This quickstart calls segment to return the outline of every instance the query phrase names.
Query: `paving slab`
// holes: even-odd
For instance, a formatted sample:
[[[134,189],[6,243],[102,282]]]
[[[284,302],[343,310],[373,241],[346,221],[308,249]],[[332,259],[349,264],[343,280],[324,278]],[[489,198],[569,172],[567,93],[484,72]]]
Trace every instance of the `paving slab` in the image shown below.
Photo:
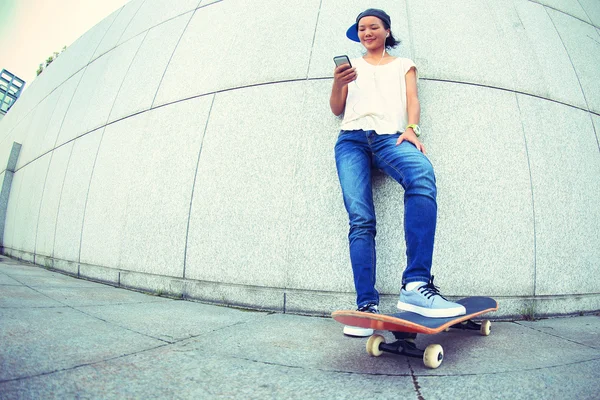
[[[4,279],[10,279],[17,282],[21,285],[29,287],[66,287],[73,286],[78,288],[87,287],[98,287],[98,283],[81,280],[75,280],[70,276],[40,268],[28,266],[16,266],[0,263],[0,282]]]
[[[470,398],[503,399],[596,399],[600,390],[598,369],[600,365],[600,360],[591,361],[554,367],[495,374],[459,375],[448,376],[422,377],[417,378],[422,398],[429,400],[434,399],[453,399]]]
[[[12,286],[1,286],[2,295],[0,298],[0,309],[36,308],[51,307],[63,307],[64,305],[59,302],[52,299],[33,289],[28,287],[11,285]]]
[[[153,338],[125,329],[90,316],[68,307],[46,309],[38,308],[0,309],[0,318],[2,322],[0,333],[3,345],[0,373],[0,393],[3,381],[26,378],[40,375],[51,374],[57,371],[66,370],[87,364],[110,359],[152,348],[165,345],[164,341]]]
[[[10,285],[19,286],[22,284],[20,282],[14,279],[13,278],[3,274],[0,274],[0,286],[6,286]]]
[[[147,304],[153,302],[163,302],[168,300],[157,296],[150,296],[142,293],[134,292],[124,294],[122,289],[106,285],[101,285],[96,287],[57,287],[37,288],[36,290],[48,297],[57,301],[66,306],[72,307],[127,304]]]
[[[581,316],[574,318],[564,318],[546,319],[538,321],[521,321],[519,324],[528,328],[575,343],[576,343],[596,349],[600,349],[600,337],[599,316]]]
[[[76,306],[75,308],[99,319],[173,343],[182,340],[203,335],[232,325],[245,324],[248,320],[255,319],[260,321],[267,314],[263,312],[241,312],[235,309],[211,306],[187,301],[157,298],[164,301],[136,303],[123,303],[114,305],[90,306]]]

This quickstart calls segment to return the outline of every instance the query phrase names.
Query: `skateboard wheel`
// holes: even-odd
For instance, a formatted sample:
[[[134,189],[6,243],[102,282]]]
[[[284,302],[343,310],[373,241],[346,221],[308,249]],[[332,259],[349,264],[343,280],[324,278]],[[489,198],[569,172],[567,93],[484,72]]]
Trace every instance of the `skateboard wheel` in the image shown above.
[[[424,352],[423,359],[424,364],[426,367],[434,369],[439,367],[443,360],[443,349],[441,345],[437,344],[433,344],[426,347]]]
[[[488,336],[490,334],[491,328],[491,324],[489,320],[484,320],[481,324],[480,330],[480,334],[484,336]]]
[[[380,344],[385,343],[385,338],[380,335],[377,334],[370,336],[366,344],[366,349],[368,354],[372,356],[377,357],[381,356],[384,352],[380,350]]]

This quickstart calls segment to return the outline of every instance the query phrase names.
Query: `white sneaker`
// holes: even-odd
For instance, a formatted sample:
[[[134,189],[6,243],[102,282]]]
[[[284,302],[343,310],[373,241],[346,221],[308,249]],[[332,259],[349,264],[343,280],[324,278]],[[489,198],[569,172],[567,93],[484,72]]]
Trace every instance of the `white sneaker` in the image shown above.
[[[367,337],[373,335],[374,330],[370,328],[366,328],[350,326],[346,325],[343,330],[344,335],[355,337]],[[357,311],[370,313],[379,314],[378,308],[377,304],[370,303],[366,305],[358,308]]]
[[[345,325],[343,331],[344,335],[354,337],[368,337],[374,334],[374,329],[349,326],[347,325],[346,327]]]
[[[409,291],[402,288],[397,306],[400,311],[410,311],[428,317],[437,318],[454,317],[466,314],[466,308],[460,304],[448,301],[439,292],[438,288],[433,285],[433,275],[431,279],[428,283]]]

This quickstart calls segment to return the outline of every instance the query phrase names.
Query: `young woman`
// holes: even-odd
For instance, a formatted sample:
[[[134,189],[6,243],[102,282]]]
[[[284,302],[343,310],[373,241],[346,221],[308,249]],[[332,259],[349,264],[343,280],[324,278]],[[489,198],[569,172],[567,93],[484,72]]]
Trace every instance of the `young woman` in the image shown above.
[[[407,261],[397,308],[431,317],[447,317],[465,314],[466,310],[462,305],[447,301],[433,284],[431,270],[437,212],[435,176],[432,165],[425,155],[425,148],[419,140],[420,105],[417,93],[417,73],[415,64],[409,59],[392,57],[386,50],[399,44],[392,34],[390,16],[380,9],[368,9],[357,16],[356,23],[347,30],[347,37],[362,44],[366,50],[364,57],[351,60],[352,66],[345,64],[335,68],[330,103],[331,110],[336,115],[344,114],[340,132],[335,148],[335,158],[345,206],[350,220],[349,240],[351,261],[359,311],[378,313],[379,295],[375,288],[376,272],[376,257],[375,246],[376,224],[372,193],[371,174],[372,169],[382,170],[404,187],[404,221]],[[343,333],[352,336],[369,336],[373,330],[346,326]]]

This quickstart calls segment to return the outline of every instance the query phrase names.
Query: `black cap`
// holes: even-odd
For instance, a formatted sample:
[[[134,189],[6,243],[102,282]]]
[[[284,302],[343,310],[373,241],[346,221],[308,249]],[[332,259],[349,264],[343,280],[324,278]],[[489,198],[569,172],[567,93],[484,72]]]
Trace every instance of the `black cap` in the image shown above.
[[[347,30],[346,35],[349,39],[356,42],[360,42],[358,35],[358,24],[360,20],[364,17],[369,16],[373,16],[378,18],[387,23],[388,26],[391,26],[391,18],[384,10],[371,8],[362,12],[357,16],[355,24],[354,24]]]

